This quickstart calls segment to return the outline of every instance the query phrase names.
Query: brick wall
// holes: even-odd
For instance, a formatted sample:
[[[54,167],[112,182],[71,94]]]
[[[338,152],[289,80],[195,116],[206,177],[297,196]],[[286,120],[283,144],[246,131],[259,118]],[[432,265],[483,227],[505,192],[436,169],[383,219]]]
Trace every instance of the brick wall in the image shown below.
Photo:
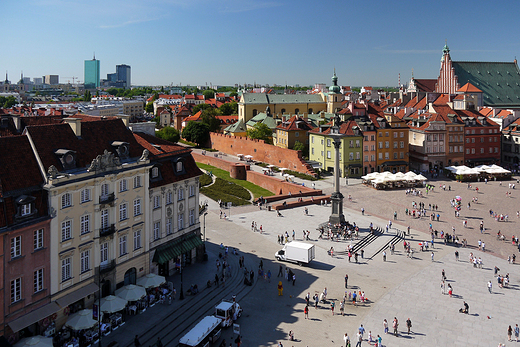
[[[208,152],[204,155],[194,152],[191,153],[196,162],[198,162],[216,167],[224,170],[230,172],[236,161],[229,161],[223,158],[215,157],[216,153]],[[245,163],[246,167],[246,170],[249,170],[249,165]]]
[[[245,173],[247,173],[247,181],[248,181],[264,188],[272,192],[276,195],[284,194],[288,194],[289,192],[294,195],[299,194],[299,190],[304,193],[311,192],[315,192],[317,191],[309,187],[287,182],[282,180],[282,178],[279,174],[276,176],[270,176],[250,170]]]
[[[303,160],[301,151],[296,151],[278,147],[273,145],[267,144],[262,140],[254,140],[244,137],[238,137],[215,133],[210,133],[211,143],[211,148],[232,155],[240,154],[253,156],[253,160],[262,162],[280,167],[284,167],[290,170],[299,172],[311,175],[315,175],[313,168]]]

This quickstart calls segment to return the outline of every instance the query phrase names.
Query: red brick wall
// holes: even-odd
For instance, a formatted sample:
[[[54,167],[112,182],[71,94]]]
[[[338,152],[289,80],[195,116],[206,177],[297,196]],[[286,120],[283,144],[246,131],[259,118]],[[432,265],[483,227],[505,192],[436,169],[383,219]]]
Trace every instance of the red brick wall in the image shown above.
[[[224,170],[230,172],[232,167],[235,163],[235,161],[229,161],[225,159],[216,157],[215,156],[216,153],[212,153],[208,152],[204,155],[192,151],[192,155],[195,161],[198,162],[216,167]],[[249,165],[245,163],[246,167],[246,170],[249,170]]]
[[[275,165],[278,167],[284,167],[290,170],[312,175],[315,175],[314,171],[302,158],[301,151],[296,151],[279,147],[273,145],[267,144],[262,140],[254,140],[244,137],[237,137],[215,133],[211,133],[211,148],[215,149],[228,154],[233,155],[241,154],[253,156],[253,160]]]
[[[264,188],[272,192],[276,195],[284,194],[288,194],[290,191],[292,195],[299,194],[299,191],[306,192],[317,192],[312,188],[284,181],[280,175],[274,176],[270,176],[250,170],[245,173],[247,173],[247,181],[248,181]]]

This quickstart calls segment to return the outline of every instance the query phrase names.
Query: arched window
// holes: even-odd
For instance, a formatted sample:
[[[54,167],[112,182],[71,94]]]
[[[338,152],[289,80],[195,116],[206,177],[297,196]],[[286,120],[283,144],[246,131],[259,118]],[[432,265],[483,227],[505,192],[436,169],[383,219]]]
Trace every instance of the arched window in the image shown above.
[[[132,284],[136,284],[136,268],[131,268],[125,272],[124,279],[124,283],[125,285]]]
[[[311,108],[308,109],[308,114],[313,114],[313,109]]]
[[[299,109],[297,108],[296,107],[295,112],[296,115],[299,114]]]
[[[253,117],[257,115],[258,112],[257,109],[253,109],[252,113],[253,115]]]
[[[281,111],[282,115],[286,113],[286,109],[281,109]]]

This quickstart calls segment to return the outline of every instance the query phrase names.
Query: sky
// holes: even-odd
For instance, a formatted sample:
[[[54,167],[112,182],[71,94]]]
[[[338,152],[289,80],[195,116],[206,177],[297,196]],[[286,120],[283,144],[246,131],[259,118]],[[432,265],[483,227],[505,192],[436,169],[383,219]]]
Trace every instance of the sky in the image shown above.
[[[61,84],[72,80],[72,76],[84,81],[84,60],[92,59],[94,52],[101,65],[101,79],[114,72],[117,64],[130,64],[132,71],[132,85],[231,85],[248,83],[309,86],[318,83],[330,84],[334,68],[340,85],[359,86],[397,86],[400,73],[402,83],[407,83],[413,73],[415,78],[438,78],[441,54],[446,39],[454,61],[511,61],[520,56],[520,27],[517,22],[520,11],[520,1],[440,1],[261,0],[24,0],[0,2],[0,30],[1,34],[0,77],[7,71],[12,82],[18,82],[22,70],[25,77],[39,77],[49,74],[59,74]]]

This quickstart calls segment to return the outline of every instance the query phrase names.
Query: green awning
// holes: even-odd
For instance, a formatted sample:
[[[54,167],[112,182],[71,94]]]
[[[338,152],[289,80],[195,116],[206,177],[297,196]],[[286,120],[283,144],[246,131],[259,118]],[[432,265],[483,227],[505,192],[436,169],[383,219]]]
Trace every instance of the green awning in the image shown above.
[[[159,246],[156,250],[152,261],[161,265],[203,244],[203,243],[199,236],[195,234],[191,234],[191,235],[173,240],[163,245]]]

